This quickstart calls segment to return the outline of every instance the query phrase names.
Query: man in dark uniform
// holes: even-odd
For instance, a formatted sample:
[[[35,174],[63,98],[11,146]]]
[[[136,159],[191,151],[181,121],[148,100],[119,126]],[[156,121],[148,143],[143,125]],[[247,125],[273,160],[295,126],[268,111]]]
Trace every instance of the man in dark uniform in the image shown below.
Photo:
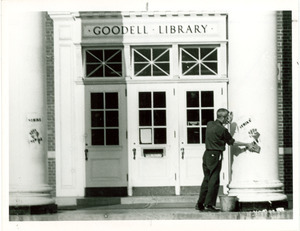
[[[244,146],[250,150],[254,144],[250,143],[245,143],[234,140],[228,130],[224,125],[230,123],[232,119],[232,114],[226,109],[222,108],[217,110],[217,120],[208,122],[206,130],[206,138],[205,142],[206,150],[203,156],[203,165],[204,178],[201,187],[199,198],[195,208],[201,211],[206,211],[215,212],[220,211],[215,208],[219,187],[220,181],[219,177],[221,168],[223,153],[226,144],[231,145]]]

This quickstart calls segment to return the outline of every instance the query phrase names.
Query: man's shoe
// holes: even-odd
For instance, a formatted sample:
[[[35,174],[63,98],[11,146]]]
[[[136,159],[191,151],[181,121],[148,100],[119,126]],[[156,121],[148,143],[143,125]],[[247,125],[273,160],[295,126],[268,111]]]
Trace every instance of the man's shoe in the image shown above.
[[[203,211],[205,210],[204,206],[201,204],[196,204],[195,207],[196,210]]]
[[[220,212],[220,209],[215,208],[214,206],[209,205],[205,207],[205,211],[208,212]]]

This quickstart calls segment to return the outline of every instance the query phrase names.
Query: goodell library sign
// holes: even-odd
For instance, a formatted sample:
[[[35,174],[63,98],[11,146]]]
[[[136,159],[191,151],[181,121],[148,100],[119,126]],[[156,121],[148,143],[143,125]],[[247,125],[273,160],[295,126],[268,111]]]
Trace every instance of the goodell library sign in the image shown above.
[[[157,16],[150,17],[143,16],[138,18],[131,16],[123,17],[111,18],[84,18],[83,15],[82,26],[82,36],[83,42],[89,42],[93,41],[100,42],[104,40],[112,39],[111,42],[138,42],[142,38],[144,43],[147,40],[153,43],[153,38],[159,39],[160,42],[183,41],[187,36],[191,37],[187,40],[202,41],[222,41],[226,40],[226,22],[227,18],[225,15],[203,16],[194,15],[181,17],[163,16]]]
[[[161,34],[159,35],[166,34],[200,34],[213,33],[214,28],[212,27],[208,28],[208,24],[204,25],[203,24],[199,25],[197,24],[191,25],[184,25],[181,24],[177,25],[155,25],[151,26],[139,25],[124,26],[114,25],[94,26],[88,27],[87,25],[87,32],[98,36],[115,35],[126,35],[124,34],[136,35],[141,34],[139,35]]]

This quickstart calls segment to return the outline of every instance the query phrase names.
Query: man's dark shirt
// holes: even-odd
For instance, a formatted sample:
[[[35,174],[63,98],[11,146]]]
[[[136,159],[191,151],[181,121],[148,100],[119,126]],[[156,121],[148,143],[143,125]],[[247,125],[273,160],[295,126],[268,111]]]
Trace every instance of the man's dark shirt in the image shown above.
[[[226,142],[228,145],[233,145],[234,141],[235,141],[232,137],[230,133],[228,131],[222,124],[219,120],[215,120],[217,121],[212,121],[208,122],[206,130],[206,136],[205,140],[206,150],[216,150],[223,151],[225,150],[225,146]]]

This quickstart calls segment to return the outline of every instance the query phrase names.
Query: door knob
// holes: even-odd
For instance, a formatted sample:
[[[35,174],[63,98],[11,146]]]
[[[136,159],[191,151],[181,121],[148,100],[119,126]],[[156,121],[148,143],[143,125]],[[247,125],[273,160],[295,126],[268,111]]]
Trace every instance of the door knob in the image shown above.
[[[183,160],[184,158],[184,148],[181,148],[182,158]]]
[[[85,159],[87,162],[88,158],[88,149],[85,149]]]
[[[135,161],[136,157],[136,148],[135,148],[131,151],[133,151],[133,158]]]

